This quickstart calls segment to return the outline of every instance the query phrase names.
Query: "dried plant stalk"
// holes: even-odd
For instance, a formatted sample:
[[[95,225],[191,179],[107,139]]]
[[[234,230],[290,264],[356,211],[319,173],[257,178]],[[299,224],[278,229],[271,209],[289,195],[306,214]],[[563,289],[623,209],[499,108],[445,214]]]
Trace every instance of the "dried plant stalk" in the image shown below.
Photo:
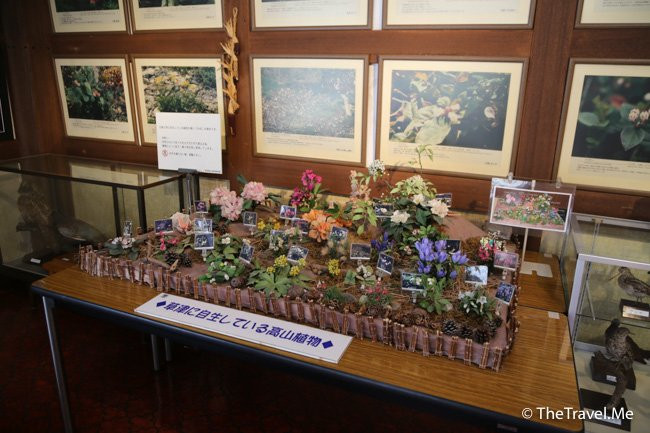
[[[233,9],[233,16],[226,21],[225,25],[225,29],[229,39],[224,43],[220,44],[224,52],[222,68],[222,75],[225,82],[225,86],[224,93],[228,96],[227,112],[230,120],[233,120],[235,115],[239,108],[237,89],[237,83],[239,78],[238,69],[238,60],[237,55],[239,48],[239,42],[236,34],[238,10],[235,6]],[[232,122],[230,122],[231,135],[234,135],[234,130],[232,126]]]

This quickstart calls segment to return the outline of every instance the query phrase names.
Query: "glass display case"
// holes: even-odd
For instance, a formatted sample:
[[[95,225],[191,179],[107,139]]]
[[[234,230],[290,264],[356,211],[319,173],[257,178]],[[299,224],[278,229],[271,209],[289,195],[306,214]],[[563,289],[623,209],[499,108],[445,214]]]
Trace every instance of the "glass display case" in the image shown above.
[[[120,234],[124,220],[132,220],[134,227],[146,227],[152,224],[154,219],[167,217],[182,208],[182,179],[179,173],[161,171],[149,166],[58,155],[46,154],[4,161],[0,162],[0,198],[2,205],[4,221],[0,229],[0,248],[3,266],[42,275],[40,264],[54,256],[75,249],[79,244],[101,242]]]
[[[607,403],[615,392],[617,383],[624,380],[628,384],[622,396],[628,409],[633,411],[634,417],[628,425],[624,420],[612,419],[586,423],[585,431],[616,431],[620,429],[635,432],[647,431],[650,421],[650,365],[645,363],[650,361],[650,273],[650,223],[578,214],[573,214],[570,231],[565,243],[561,259],[562,276],[569,309],[569,320],[582,402],[586,409],[594,402]],[[614,372],[622,371],[627,375],[621,380]],[[633,373],[633,380],[630,375],[629,368]]]

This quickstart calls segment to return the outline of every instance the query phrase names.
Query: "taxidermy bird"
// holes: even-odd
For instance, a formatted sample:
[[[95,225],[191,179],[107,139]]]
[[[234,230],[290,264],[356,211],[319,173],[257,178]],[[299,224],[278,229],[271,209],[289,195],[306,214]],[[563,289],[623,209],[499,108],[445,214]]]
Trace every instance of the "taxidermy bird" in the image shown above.
[[[620,321],[615,318],[605,332],[605,344],[606,352],[605,356],[610,360],[619,363],[625,369],[631,368],[634,361],[646,364],[645,359],[650,359],[650,350],[641,349],[630,336],[630,330],[625,327],[620,327]]]
[[[636,278],[627,267],[619,267],[618,272],[618,280],[617,280],[619,287],[629,295],[635,298],[639,303],[645,297],[650,296],[650,285]],[[615,276],[611,278],[617,277]]]

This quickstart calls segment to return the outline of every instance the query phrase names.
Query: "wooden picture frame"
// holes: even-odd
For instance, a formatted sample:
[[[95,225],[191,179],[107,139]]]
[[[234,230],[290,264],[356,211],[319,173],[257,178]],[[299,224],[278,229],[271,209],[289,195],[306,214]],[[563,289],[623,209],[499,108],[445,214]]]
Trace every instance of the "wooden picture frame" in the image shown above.
[[[155,114],[160,108],[160,104],[164,102],[166,108],[161,111],[172,112],[220,113],[222,149],[226,149],[226,130],[225,109],[222,74],[222,57],[217,55],[169,56],[142,55],[134,54],[132,63],[138,112],[139,131],[142,145],[157,145],[156,134]],[[214,88],[201,87],[210,84],[211,75],[206,68],[214,68]],[[166,98],[156,101],[161,94],[168,94]]]
[[[492,0],[493,5],[486,2],[455,0],[450,5],[450,0],[429,0],[424,2],[420,0],[383,0],[382,29],[411,29],[444,28],[470,29],[485,28],[504,28],[521,29],[532,28],[533,24],[536,0],[496,0],[497,4]]]
[[[9,83],[7,71],[7,56],[3,46],[0,50],[1,59],[0,57],[0,141],[15,140],[15,132],[9,87]]]
[[[136,139],[133,118],[134,109],[131,91],[131,76],[126,57],[116,56],[99,56],[88,58],[66,56],[53,58],[66,136],[71,137],[134,143]]]
[[[650,102],[645,100],[645,95],[650,92],[650,60],[571,59],[566,87],[561,126],[559,133],[554,175],[564,183],[573,183],[584,189],[601,191],[608,190],[648,195],[650,191],[650,151],[645,149],[650,148]],[[635,114],[630,111],[635,108],[639,111]]]
[[[121,32],[127,32],[127,13],[125,10],[125,0],[108,0],[93,2],[87,1],[87,7],[81,7],[76,4],[72,4],[72,0],[49,0],[52,28],[55,33]]]
[[[516,154],[527,64],[527,58],[448,58],[426,57],[381,57],[380,62],[380,76],[376,158],[395,168],[419,165],[416,147],[432,151],[433,161],[423,155],[421,162],[425,172],[440,172],[478,178],[505,177],[511,171]],[[490,95],[480,87],[489,82]],[[418,89],[417,102],[410,89]]]
[[[363,166],[365,161],[366,141],[368,56],[349,56],[329,57],[323,56],[287,57],[253,56],[250,60],[252,89],[254,156],[298,160],[330,162],[346,165]],[[300,84],[292,87],[290,80],[293,76],[300,77]]]
[[[575,26],[578,28],[601,27],[645,27],[650,26],[650,5],[636,4],[617,5],[611,4],[607,5],[603,4],[603,0],[579,0]],[[627,0],[629,4],[632,1]]]
[[[206,4],[184,4],[165,6],[153,6],[153,0],[129,0],[133,31],[137,33],[142,32],[174,30],[220,30],[224,29],[223,20],[223,0],[201,0]],[[161,0],[154,0],[159,4]]]
[[[328,1],[316,0],[304,0],[297,2],[290,0],[250,0],[251,30],[308,30],[331,29],[370,29],[372,25],[372,16],[373,0],[332,0]]]

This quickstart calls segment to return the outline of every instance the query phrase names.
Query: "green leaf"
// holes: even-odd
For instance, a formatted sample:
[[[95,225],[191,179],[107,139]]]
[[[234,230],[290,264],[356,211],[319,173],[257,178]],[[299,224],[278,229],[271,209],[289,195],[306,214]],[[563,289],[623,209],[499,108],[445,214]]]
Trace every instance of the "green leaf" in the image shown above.
[[[621,141],[623,148],[627,151],[633,148],[642,142],[645,137],[645,132],[643,129],[632,126],[626,126],[621,132]]]
[[[599,124],[600,122],[598,117],[595,113],[589,112],[581,112],[578,117],[578,121],[583,124],[587,126],[595,126]]]
[[[357,235],[361,235],[364,231],[364,226],[362,225],[360,226],[359,226],[357,230],[356,229]]]
[[[363,217],[363,215],[359,214],[357,214],[352,217],[352,221],[356,221],[362,219]]]
[[[248,182],[246,178],[241,174],[238,174],[236,178],[239,183],[243,185],[247,184]]]

